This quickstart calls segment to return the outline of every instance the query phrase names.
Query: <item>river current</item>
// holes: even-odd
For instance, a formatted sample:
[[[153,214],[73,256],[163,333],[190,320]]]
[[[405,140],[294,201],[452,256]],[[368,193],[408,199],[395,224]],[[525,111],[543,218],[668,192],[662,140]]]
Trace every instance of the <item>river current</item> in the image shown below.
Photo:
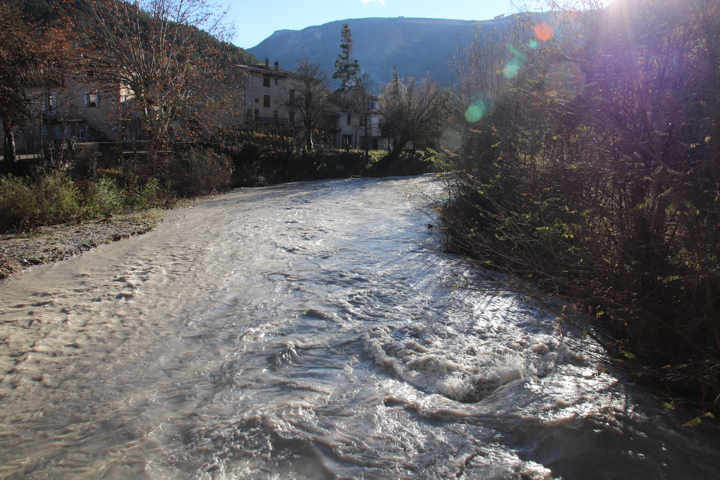
[[[682,426],[696,414],[668,408],[623,376],[606,370],[603,351],[588,336],[557,322],[559,304],[537,301],[462,259],[442,254],[438,228],[433,228],[429,200],[441,194],[441,184],[429,176],[405,179],[358,179],[302,183],[237,191],[171,212],[151,233],[99,248],[58,264],[33,268],[0,284],[0,478],[295,479],[403,479],[407,478],[526,479],[720,479],[720,431],[710,418],[695,427]]]

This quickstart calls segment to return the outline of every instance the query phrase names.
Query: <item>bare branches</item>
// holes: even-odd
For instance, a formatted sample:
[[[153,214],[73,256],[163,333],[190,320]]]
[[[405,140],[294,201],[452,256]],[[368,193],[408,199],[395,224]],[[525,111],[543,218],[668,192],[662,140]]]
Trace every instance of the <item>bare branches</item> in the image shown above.
[[[296,68],[296,74],[291,81],[291,88],[293,92],[287,96],[287,107],[293,114],[298,116],[304,132],[304,143],[309,150],[313,148],[313,132],[320,124],[323,114],[329,103],[327,73],[320,69],[320,65],[306,57],[299,59]]]
[[[178,129],[177,119],[192,117],[191,106],[199,91],[207,89],[209,79],[219,79],[223,44],[211,38],[210,34],[223,36],[222,14],[205,0],[140,0],[133,2],[103,0],[86,3],[86,8],[92,19],[88,24],[87,33],[82,35],[85,68],[97,71],[99,77],[113,88],[126,88],[129,93],[126,100],[140,116],[149,139],[161,143],[167,139],[172,127]]]
[[[455,114],[464,143],[452,160],[457,182],[450,187],[454,200],[443,208],[451,249],[483,259],[488,265],[531,280],[545,290],[574,297],[585,311],[597,315],[615,334],[621,346],[644,363],[646,376],[667,384],[667,390],[697,388],[699,402],[714,409],[701,395],[718,396],[720,380],[691,375],[687,365],[718,365],[720,345],[720,205],[717,201],[720,97],[717,6],[705,0],[638,0],[614,3],[604,11],[574,11],[567,15],[555,15],[549,28],[527,30],[536,36],[498,37],[499,44],[476,42],[456,63],[461,79]],[[517,59],[518,70],[507,71],[508,51]]]
[[[412,140],[415,148],[430,141],[439,136],[446,117],[449,96],[438,83],[434,82],[428,77],[419,82],[413,77],[409,77],[401,81],[398,79],[388,84],[380,98],[379,112],[381,116],[380,128],[383,135],[391,139],[393,146],[392,155],[397,155]]]

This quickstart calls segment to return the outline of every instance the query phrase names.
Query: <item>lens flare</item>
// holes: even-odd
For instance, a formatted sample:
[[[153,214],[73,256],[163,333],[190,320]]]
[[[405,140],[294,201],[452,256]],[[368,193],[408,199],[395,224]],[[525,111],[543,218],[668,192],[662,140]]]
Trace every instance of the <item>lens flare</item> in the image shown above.
[[[522,67],[522,61],[516,58],[507,63],[503,69],[503,73],[506,78],[512,78],[516,77],[519,73]]]
[[[506,47],[509,52],[513,54],[514,58],[509,61],[503,68],[503,73],[506,78],[512,78],[516,77],[519,73],[524,63],[527,58],[523,53],[513,46],[508,44]]]
[[[465,113],[465,118],[468,122],[473,123],[477,122],[484,116],[487,111],[487,105],[482,101],[479,100],[472,103],[467,109]]]
[[[550,24],[541,22],[534,26],[534,33],[537,39],[541,41],[546,42],[552,38],[554,33],[553,28]]]
[[[511,52],[515,57],[517,59],[523,61],[524,61],[528,58],[523,53],[513,46],[511,45],[506,45],[507,50]]]

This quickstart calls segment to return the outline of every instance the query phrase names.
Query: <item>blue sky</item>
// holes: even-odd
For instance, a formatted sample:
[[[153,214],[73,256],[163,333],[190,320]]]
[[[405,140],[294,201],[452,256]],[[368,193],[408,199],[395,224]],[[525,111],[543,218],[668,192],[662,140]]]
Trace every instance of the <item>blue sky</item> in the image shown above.
[[[319,25],[332,21],[353,18],[380,17],[414,17],[477,20],[488,20],[498,15],[514,13],[518,11],[512,4],[519,4],[523,1],[503,0],[229,0],[230,9],[229,14],[235,27],[233,43],[240,47],[247,48],[253,47],[269,36],[276,30],[286,29],[299,30],[309,26]]]

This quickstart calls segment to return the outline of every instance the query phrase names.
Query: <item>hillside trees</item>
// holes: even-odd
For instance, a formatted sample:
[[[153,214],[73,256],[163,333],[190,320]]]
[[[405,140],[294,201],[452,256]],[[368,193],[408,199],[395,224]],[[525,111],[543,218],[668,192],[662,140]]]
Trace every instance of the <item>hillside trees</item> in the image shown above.
[[[16,158],[14,133],[31,114],[31,105],[39,100],[44,88],[61,83],[63,75],[61,68],[69,53],[69,48],[62,32],[30,17],[27,13],[22,0],[7,0],[0,3],[0,112],[5,138],[4,160],[13,166]]]
[[[619,341],[616,352],[626,351],[642,364],[643,379],[674,394],[692,395],[703,408],[719,410],[720,373],[720,230],[718,178],[720,75],[718,68],[720,17],[717,2],[702,0],[635,0],[616,2],[606,9],[555,17],[552,26],[531,25],[527,33],[501,45],[480,46],[476,51],[493,52],[492,63],[487,55],[465,57],[457,113],[463,144],[451,157],[457,180],[451,187],[454,201],[443,209],[451,249],[478,257],[496,268],[534,280],[541,288],[578,299],[586,310],[599,316]],[[474,72],[482,72],[492,88],[476,84]],[[508,72],[508,50],[517,61],[515,70]]]
[[[341,32],[341,43],[340,45],[341,51],[335,63],[336,70],[333,74],[332,79],[341,79],[341,85],[340,90],[345,90],[354,86],[360,71],[360,67],[358,61],[352,57],[352,51],[354,43],[352,39],[352,34],[348,24],[343,24]]]

